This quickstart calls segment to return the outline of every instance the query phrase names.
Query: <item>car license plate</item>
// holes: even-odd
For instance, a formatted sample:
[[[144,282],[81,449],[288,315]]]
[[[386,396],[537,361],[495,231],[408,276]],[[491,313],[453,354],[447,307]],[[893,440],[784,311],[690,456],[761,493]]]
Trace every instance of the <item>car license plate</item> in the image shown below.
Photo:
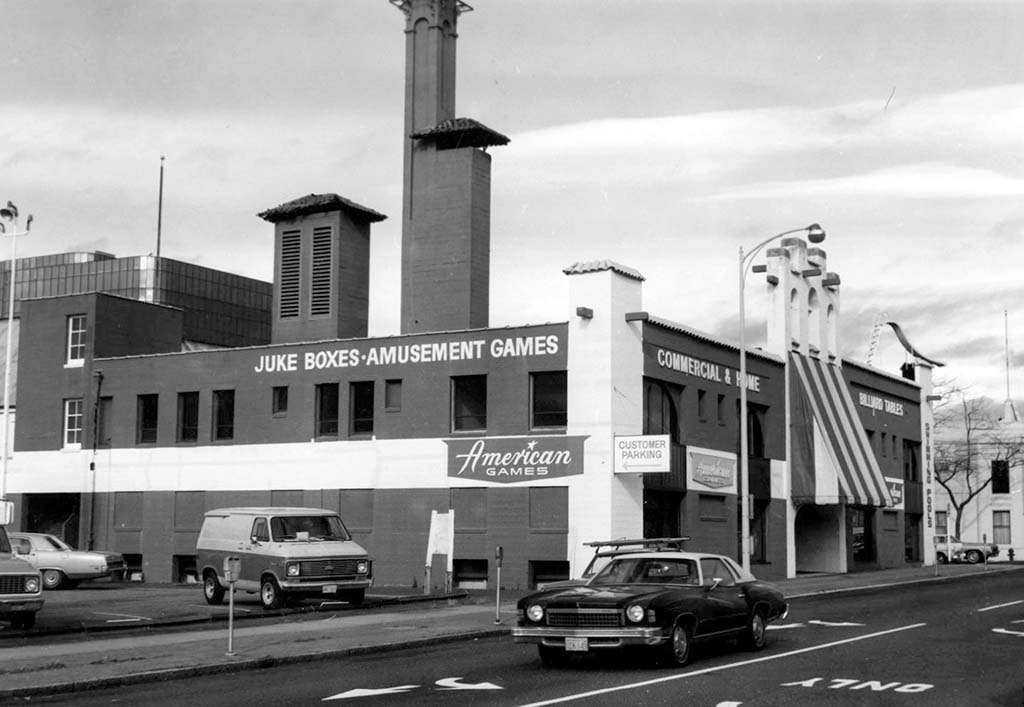
[[[322,593],[327,594],[336,594],[338,590],[337,585],[331,584],[326,584],[328,585],[323,585],[322,589]]]
[[[588,638],[584,637],[565,637],[565,650],[568,652],[584,652],[588,651]]]

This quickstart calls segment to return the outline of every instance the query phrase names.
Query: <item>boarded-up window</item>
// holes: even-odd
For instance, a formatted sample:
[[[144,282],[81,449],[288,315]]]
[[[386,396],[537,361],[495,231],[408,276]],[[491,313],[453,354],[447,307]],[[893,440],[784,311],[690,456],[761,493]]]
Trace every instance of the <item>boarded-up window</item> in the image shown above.
[[[301,266],[301,233],[297,230],[281,232],[281,245],[279,281],[280,302],[279,307],[279,317],[283,319],[298,317],[299,313]]]
[[[568,487],[534,487],[529,489],[529,526],[532,531],[568,532]]]

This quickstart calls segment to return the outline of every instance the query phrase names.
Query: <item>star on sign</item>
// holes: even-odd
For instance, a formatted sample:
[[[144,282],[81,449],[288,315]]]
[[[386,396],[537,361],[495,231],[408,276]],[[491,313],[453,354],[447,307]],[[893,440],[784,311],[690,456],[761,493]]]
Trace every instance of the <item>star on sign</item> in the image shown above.
[[[537,441],[536,440],[532,440],[527,444],[528,450],[533,451],[537,443]]]

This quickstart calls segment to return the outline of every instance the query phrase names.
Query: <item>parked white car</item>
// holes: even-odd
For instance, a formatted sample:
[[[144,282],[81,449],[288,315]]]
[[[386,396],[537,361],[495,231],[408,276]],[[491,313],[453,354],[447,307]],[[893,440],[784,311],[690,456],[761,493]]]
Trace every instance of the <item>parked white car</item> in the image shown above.
[[[123,580],[126,568],[123,554],[112,552],[77,550],[56,536],[42,533],[8,532],[9,539],[15,556],[26,561],[40,571],[44,588],[50,590],[61,588],[73,588],[80,580],[110,577]]]

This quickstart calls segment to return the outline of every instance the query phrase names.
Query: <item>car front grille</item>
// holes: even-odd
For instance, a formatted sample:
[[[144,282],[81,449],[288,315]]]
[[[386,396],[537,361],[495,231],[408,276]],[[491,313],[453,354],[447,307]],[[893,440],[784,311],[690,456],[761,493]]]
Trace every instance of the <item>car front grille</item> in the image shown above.
[[[363,560],[356,558],[350,559],[314,560],[305,560],[300,562],[300,576],[305,577],[317,576],[318,577],[337,577],[355,575],[357,574],[357,564]]]
[[[0,575],[0,594],[30,594],[35,592],[28,592],[25,587],[26,581],[31,575]]]
[[[547,612],[547,625],[554,627],[571,628],[616,628],[623,625],[622,612],[616,609],[552,609]]]

